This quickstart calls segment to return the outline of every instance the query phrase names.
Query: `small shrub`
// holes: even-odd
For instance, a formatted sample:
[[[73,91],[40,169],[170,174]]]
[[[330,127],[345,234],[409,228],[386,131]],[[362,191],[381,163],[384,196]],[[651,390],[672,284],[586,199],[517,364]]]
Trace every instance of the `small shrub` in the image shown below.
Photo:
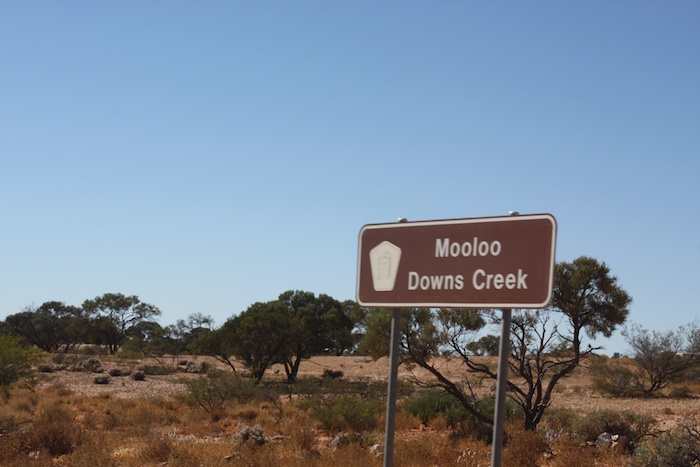
[[[51,361],[57,365],[61,365],[65,362],[65,358],[66,358],[64,353],[54,353],[53,355],[52,353]]]
[[[88,356],[102,355],[102,351],[100,347],[95,345],[85,345],[87,346],[83,346],[79,349],[79,353],[83,355]]]
[[[241,377],[236,373],[217,371],[212,371],[206,376],[187,379],[183,381],[186,388],[186,396],[197,402],[197,404],[210,414],[220,411],[221,407],[228,401],[232,400],[236,400],[240,403],[249,401],[257,397],[260,390],[251,379],[246,379]]]
[[[142,370],[137,370],[132,373],[132,379],[134,379],[136,381],[141,381],[145,380],[145,372]]]
[[[266,442],[266,438],[264,434],[263,429],[258,425],[251,427],[244,425],[239,426],[235,435],[234,436],[237,441],[241,444],[246,444],[244,443],[250,442],[256,445],[263,446]]]
[[[108,375],[101,375],[94,377],[93,381],[94,383],[95,384],[102,384],[100,385],[108,384],[110,381],[110,376]]]
[[[637,449],[633,458],[629,463],[629,467],[668,466],[696,466],[700,464],[700,429],[697,418],[692,417],[686,419],[680,423],[678,428],[670,432],[666,432],[653,440],[642,445]]]
[[[75,371],[92,373],[104,371],[102,365],[99,359],[93,357],[74,363],[72,367],[71,366],[71,371]]]
[[[574,435],[579,441],[596,441],[601,434],[605,432],[615,435],[625,436],[633,445],[645,436],[650,434],[656,422],[652,416],[635,414],[629,411],[624,411],[618,412],[610,410],[602,410],[590,413],[576,422],[573,427]]]
[[[618,360],[613,360],[609,361],[603,358],[599,358],[592,363],[590,369],[594,389],[602,393],[615,397],[637,397],[641,395],[632,385],[634,375],[631,369]]]
[[[344,375],[343,371],[337,370],[326,369],[323,373],[323,378],[338,379],[343,377]]]
[[[492,435],[492,428],[480,422],[452,395],[439,389],[429,389],[422,392],[416,397],[411,399],[405,404],[404,409],[410,414],[421,419],[424,424],[435,423],[438,417],[445,421],[447,426],[457,430],[463,434],[468,433],[481,440],[489,440]],[[490,415],[494,413],[495,398],[484,398],[476,401],[475,408],[481,413]],[[506,403],[505,419],[510,420],[516,417],[521,413],[518,405],[509,399]]]
[[[503,452],[503,464],[508,465],[522,467],[537,467],[542,465],[541,460],[548,447],[546,440],[532,431],[514,431],[509,434],[509,438]]]
[[[210,369],[210,365],[205,361],[199,362],[189,361],[185,366],[185,370],[187,373],[198,374],[205,374]]]
[[[332,431],[350,431],[361,432],[375,429],[378,425],[381,412],[381,401],[374,399],[369,399],[358,396],[344,394],[338,397],[323,398],[319,397],[311,398],[301,405],[308,404],[311,418],[320,422],[323,428]]]
[[[143,365],[142,370],[146,375],[153,376],[161,376],[171,374],[173,373],[173,370],[162,366],[152,365]]]
[[[467,412],[455,397],[441,390],[435,389],[428,389],[420,393],[417,397],[409,399],[403,408],[410,414],[420,419],[424,425],[428,425],[434,419],[438,417],[449,418],[453,421],[457,421],[460,417],[463,419],[467,417]]]
[[[682,385],[675,386],[669,390],[668,395],[670,398],[679,399],[685,399],[694,397],[694,392],[692,388],[687,384],[680,384]]]
[[[142,461],[150,463],[157,463],[163,465],[165,465],[170,458],[173,451],[173,443],[169,440],[155,434],[153,434],[149,440],[139,452],[137,457]]]
[[[56,366],[52,363],[43,363],[39,365],[38,364],[37,370],[42,373],[52,373],[57,370]]]
[[[109,375],[113,377],[118,377],[122,376],[122,371],[120,368],[114,367],[115,368],[111,368],[108,372]]]
[[[74,447],[80,442],[81,436],[80,430],[67,408],[60,405],[54,405],[41,408],[32,427],[31,435],[35,437],[36,441],[40,447],[47,449],[52,456],[57,456],[67,454],[73,451]]]
[[[18,380],[31,377],[31,364],[35,357],[36,353],[32,349],[22,346],[20,338],[12,335],[0,335],[0,387],[6,387]]]

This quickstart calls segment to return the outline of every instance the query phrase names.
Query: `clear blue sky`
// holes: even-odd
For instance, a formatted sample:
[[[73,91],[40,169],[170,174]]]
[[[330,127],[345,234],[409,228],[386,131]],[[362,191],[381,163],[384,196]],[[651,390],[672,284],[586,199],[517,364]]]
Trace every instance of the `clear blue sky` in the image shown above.
[[[586,254],[607,263],[634,300],[629,320],[650,329],[670,330],[697,318],[700,264],[700,8],[697,1],[482,2],[348,1],[344,2],[24,1],[0,1],[0,320],[28,305],[56,299],[74,305],[111,291],[134,295],[161,308],[163,326],[197,311],[213,316],[218,326],[256,301],[272,300],[287,289],[300,289],[354,300],[358,232],[367,223],[504,215],[511,211],[554,214],[558,222],[557,259],[569,261]],[[609,351],[626,351],[626,343],[619,337],[599,342]]]

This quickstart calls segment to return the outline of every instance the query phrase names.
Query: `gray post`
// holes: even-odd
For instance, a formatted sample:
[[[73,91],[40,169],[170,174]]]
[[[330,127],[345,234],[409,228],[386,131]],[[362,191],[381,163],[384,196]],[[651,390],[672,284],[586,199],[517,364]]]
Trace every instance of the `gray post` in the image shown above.
[[[392,314],[391,337],[390,360],[390,372],[388,384],[388,390],[385,433],[384,458],[384,467],[392,467],[393,463],[395,428],[395,420],[398,378],[399,354],[399,348],[401,333],[401,322],[402,308],[394,308]]]
[[[508,372],[508,366],[510,347],[510,341],[511,309],[503,309],[503,315],[499,354],[499,360],[497,378],[497,394],[494,418],[492,449],[492,458],[491,467],[500,467],[502,462],[502,456],[504,432],[505,408],[507,384]]]

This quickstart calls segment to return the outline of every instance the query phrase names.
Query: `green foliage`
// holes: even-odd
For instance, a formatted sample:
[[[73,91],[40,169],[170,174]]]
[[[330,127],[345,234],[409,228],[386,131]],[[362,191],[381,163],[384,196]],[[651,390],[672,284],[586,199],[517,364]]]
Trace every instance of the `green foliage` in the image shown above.
[[[378,381],[368,380],[352,381],[339,378],[318,378],[305,376],[297,379],[296,383],[287,386],[291,393],[298,395],[301,399],[313,397],[322,397],[326,395],[339,395],[343,394],[356,395],[368,399],[375,399],[384,403],[387,396],[387,388],[386,381]],[[414,386],[410,383],[400,379],[397,388],[397,398],[409,397],[414,391]]]
[[[576,439],[580,441],[596,441],[600,434],[606,432],[626,437],[632,444],[636,443],[644,437],[652,433],[653,428],[656,424],[656,420],[652,417],[647,415],[641,415],[628,411],[622,411],[603,410],[592,412],[577,421],[573,426],[573,433]]]
[[[344,374],[343,371],[339,370],[325,369],[322,376],[325,378],[337,379],[342,378]]]
[[[280,360],[289,343],[289,331],[291,327],[291,322],[282,302],[272,302],[262,303],[258,302],[252,305],[244,312],[226,322],[220,338],[225,339],[236,357],[241,360],[257,382],[261,380],[267,368]]]
[[[126,296],[120,293],[107,293],[90,300],[85,300],[82,306],[90,321],[90,327],[96,338],[107,347],[109,353],[113,354],[132,336],[138,333],[139,326],[144,322],[150,321],[154,317],[162,314],[158,308],[150,304],[141,302],[137,296]]]
[[[36,356],[36,352],[29,348],[22,346],[20,337],[10,335],[0,335],[0,387],[4,388],[21,379],[30,377],[32,373],[31,370],[31,365]]]
[[[391,330],[392,310],[383,308],[375,308],[369,310],[365,318],[365,332],[361,339],[356,354],[369,356],[375,359],[389,355]]]
[[[344,431],[364,432],[376,429],[379,424],[379,418],[382,406],[381,401],[374,399],[368,399],[360,396],[343,394],[339,396],[327,397],[312,397],[300,402],[300,406],[308,408],[311,418],[319,421],[322,427],[335,432]]]
[[[416,397],[409,399],[404,406],[404,410],[410,414],[420,419],[423,424],[428,425],[430,421],[438,417],[443,417],[449,424],[453,426],[455,422],[465,419],[468,413],[455,397],[439,389],[429,389],[419,393]]]
[[[211,370],[206,376],[201,377],[184,379],[187,397],[192,399],[208,413],[215,413],[221,409],[225,403],[234,400],[240,403],[248,401],[259,397],[260,391],[252,380],[240,377],[241,376],[235,373]]]
[[[467,350],[468,350],[476,355],[495,356],[498,356],[500,349],[500,337],[495,335],[486,335],[482,337],[478,341],[467,343]]]
[[[165,367],[161,365],[144,365],[140,368],[146,375],[153,376],[161,376],[171,374],[177,370],[174,368]]]
[[[443,419],[447,425],[465,434],[468,432],[480,439],[488,439],[492,434],[488,427],[476,418],[471,411],[468,411],[456,397],[440,389],[427,389],[407,401],[404,408],[408,413],[420,419],[426,426],[432,421],[439,417]],[[475,402],[474,410],[484,414],[493,414],[495,406],[495,398],[483,398]],[[522,415],[520,408],[512,400],[507,400],[505,418],[510,420]]]
[[[700,362],[700,327],[694,322],[675,331],[664,332],[647,330],[638,325],[633,326],[623,332],[627,342],[632,349],[635,368],[631,374],[630,383],[635,389],[645,397],[649,397],[666,388],[671,384],[686,379]]]
[[[345,311],[347,307],[328,295],[322,294],[317,297],[312,292],[294,291],[290,290],[281,294],[278,300],[282,305],[289,324],[286,337],[286,343],[280,356],[289,382],[295,382],[301,361],[316,355],[327,354],[341,355],[345,350],[353,346],[352,330],[354,325],[353,321],[347,316]]]
[[[55,351],[64,346],[66,351],[84,338],[87,329],[86,322],[82,315],[82,310],[72,306],[67,306],[62,302],[50,301],[42,304],[39,308],[27,307],[21,312],[13,315],[9,315],[6,319],[6,325],[11,332],[22,337],[28,342],[47,352]]]
[[[653,467],[676,466],[695,466],[700,465],[700,428],[696,417],[690,417],[682,421],[677,428],[672,431],[664,433],[650,441],[639,446],[628,465],[632,467]]]
[[[617,278],[610,274],[610,268],[604,263],[599,262],[594,258],[583,256],[571,262],[559,262],[555,268],[555,285],[552,299],[551,307],[562,312],[567,318],[575,331],[572,341],[574,346],[574,351],[578,353],[579,337],[578,332],[584,331],[591,339],[600,334],[606,337],[610,337],[616,328],[626,321],[632,299],[627,292],[618,285]]]
[[[214,330],[205,329],[200,332],[190,345],[190,349],[193,355],[205,355],[210,356],[227,365],[235,372],[236,368],[232,359],[234,352],[234,344],[236,341],[236,331],[235,324],[231,318],[218,329]]]
[[[108,375],[97,375],[99,376],[95,376],[93,380],[94,384],[98,384],[102,385],[109,384],[110,380],[110,376]]]
[[[603,358],[598,358],[590,366],[590,372],[594,389],[615,397],[638,397],[642,394],[632,385],[633,373],[631,369],[618,360],[609,361]]]

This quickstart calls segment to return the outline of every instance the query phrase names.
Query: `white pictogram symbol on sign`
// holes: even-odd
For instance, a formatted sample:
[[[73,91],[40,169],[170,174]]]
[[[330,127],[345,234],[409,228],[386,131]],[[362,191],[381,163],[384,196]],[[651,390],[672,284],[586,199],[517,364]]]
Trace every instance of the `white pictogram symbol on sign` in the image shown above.
[[[400,261],[401,255],[401,249],[388,241],[384,241],[369,251],[373,283],[375,291],[393,291]]]

